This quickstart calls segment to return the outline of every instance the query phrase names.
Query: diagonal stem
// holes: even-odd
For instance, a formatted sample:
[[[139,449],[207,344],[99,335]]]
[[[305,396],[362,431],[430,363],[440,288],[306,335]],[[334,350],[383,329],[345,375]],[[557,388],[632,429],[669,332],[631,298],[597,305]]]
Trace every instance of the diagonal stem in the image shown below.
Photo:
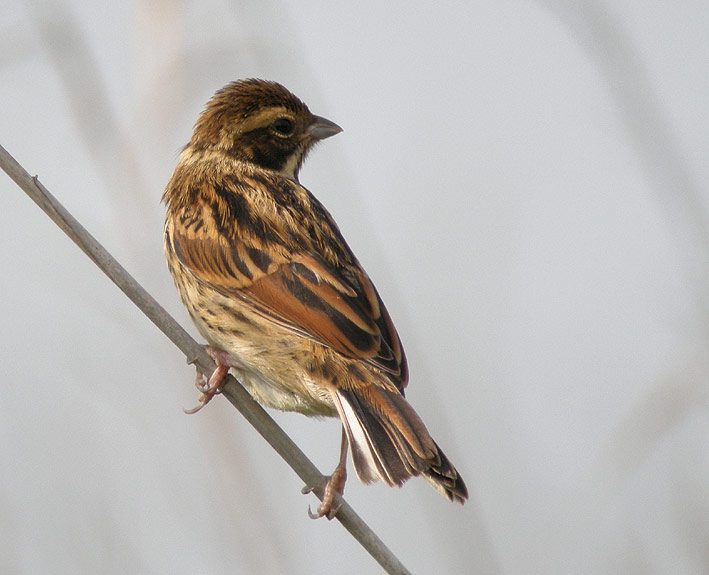
[[[52,195],[35,177],[30,176],[24,168],[0,145],[0,166],[10,177],[84,252],[167,337],[184,353],[188,360],[205,373],[211,373],[216,366],[206,352],[164,309],[96,240]],[[318,498],[322,500],[326,479],[300,449],[238,382],[230,374],[222,387],[222,392],[227,398],[290,466],[306,485],[314,486],[313,491]],[[341,505],[336,517],[347,531],[352,535],[389,574],[410,575],[409,571],[369,527],[338,494],[335,498],[335,505]]]

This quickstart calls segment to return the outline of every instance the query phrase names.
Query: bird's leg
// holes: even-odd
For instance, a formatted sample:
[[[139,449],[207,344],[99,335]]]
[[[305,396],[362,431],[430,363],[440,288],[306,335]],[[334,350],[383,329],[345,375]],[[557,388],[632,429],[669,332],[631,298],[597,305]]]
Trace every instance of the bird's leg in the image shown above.
[[[240,363],[225,351],[209,346],[205,346],[205,350],[209,356],[213,359],[217,366],[207,381],[204,373],[197,369],[195,385],[200,393],[198,400],[198,405],[190,409],[182,409],[187,414],[192,414],[196,413],[200,410],[219,392],[219,388],[223,382],[231,367],[243,367]]]
[[[343,426],[342,434],[340,458],[338,464],[326,483],[322,500],[315,514],[308,507],[308,513],[311,519],[317,519],[326,516],[328,520],[332,520],[338,511],[340,506],[333,509],[332,505],[336,493],[343,494],[347,475],[346,466],[348,447],[348,440]],[[303,489],[303,493],[308,493],[312,491],[312,487],[307,487]]]

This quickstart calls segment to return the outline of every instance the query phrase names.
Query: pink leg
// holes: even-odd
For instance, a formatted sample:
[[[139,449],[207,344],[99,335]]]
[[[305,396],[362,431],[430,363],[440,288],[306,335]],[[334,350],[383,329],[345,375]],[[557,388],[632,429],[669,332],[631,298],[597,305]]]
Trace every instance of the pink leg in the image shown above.
[[[205,345],[205,349],[208,354],[215,362],[217,366],[207,381],[204,374],[198,368],[195,385],[200,393],[198,400],[198,405],[190,409],[182,409],[187,414],[192,414],[196,413],[200,410],[219,392],[219,388],[227,375],[231,367],[242,367],[242,365],[229,354],[222,350]]]
[[[346,469],[346,464],[348,448],[348,442],[346,434],[343,427],[342,432],[341,450],[340,457],[338,464],[326,483],[323,496],[321,503],[318,507],[317,512],[313,513],[309,506],[308,513],[311,519],[317,519],[326,516],[328,520],[332,520],[340,507],[332,508],[335,493],[343,494],[347,476]],[[306,486],[301,492],[308,493],[312,491],[312,487]]]

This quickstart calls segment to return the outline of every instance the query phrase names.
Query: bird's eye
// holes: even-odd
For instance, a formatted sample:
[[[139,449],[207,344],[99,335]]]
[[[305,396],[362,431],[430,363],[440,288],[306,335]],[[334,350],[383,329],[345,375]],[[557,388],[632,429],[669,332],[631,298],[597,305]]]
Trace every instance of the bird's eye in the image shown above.
[[[278,134],[287,136],[292,134],[294,129],[294,124],[290,119],[286,118],[278,118],[272,123],[272,127]]]

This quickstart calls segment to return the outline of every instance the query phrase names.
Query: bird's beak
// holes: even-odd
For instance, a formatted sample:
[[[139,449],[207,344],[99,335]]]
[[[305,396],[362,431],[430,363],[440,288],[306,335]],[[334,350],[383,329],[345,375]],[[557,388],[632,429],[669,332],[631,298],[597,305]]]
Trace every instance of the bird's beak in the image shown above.
[[[343,131],[342,128],[333,122],[325,118],[317,116],[314,116],[314,121],[308,129],[308,133],[317,140],[325,139]]]

